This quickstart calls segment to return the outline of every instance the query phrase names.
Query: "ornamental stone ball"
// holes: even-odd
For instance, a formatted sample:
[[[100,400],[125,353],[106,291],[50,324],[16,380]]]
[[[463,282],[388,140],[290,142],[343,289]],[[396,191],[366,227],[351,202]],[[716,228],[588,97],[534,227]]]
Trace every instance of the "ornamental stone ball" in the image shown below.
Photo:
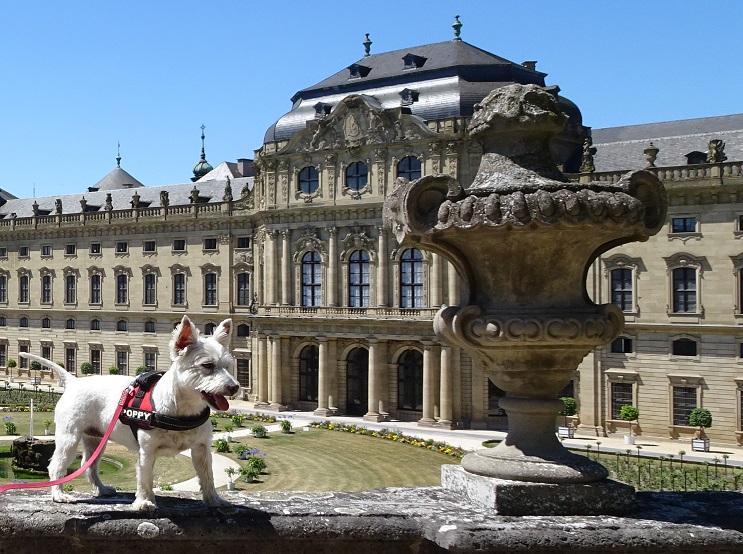
[[[613,304],[597,305],[588,296],[585,283],[590,264],[605,251],[630,241],[643,241],[663,227],[666,210],[665,190],[657,177],[646,171],[629,172],[615,184],[569,182],[556,166],[549,152],[549,139],[563,128],[568,118],[559,110],[555,97],[538,86],[514,84],[494,90],[476,108],[467,132],[484,148],[479,170],[470,186],[465,189],[451,176],[429,175],[412,182],[399,180],[384,206],[385,225],[395,233],[398,239],[444,255],[457,269],[465,287],[461,306],[444,306],[435,317],[434,330],[443,342],[462,347],[482,362],[486,374],[507,394],[500,403],[510,419],[508,437],[497,447],[466,455],[461,464],[467,471],[489,477],[547,483],[590,483],[606,478],[604,467],[564,450],[554,433],[555,417],[563,406],[557,396],[587,353],[613,340],[621,331],[625,318]]]

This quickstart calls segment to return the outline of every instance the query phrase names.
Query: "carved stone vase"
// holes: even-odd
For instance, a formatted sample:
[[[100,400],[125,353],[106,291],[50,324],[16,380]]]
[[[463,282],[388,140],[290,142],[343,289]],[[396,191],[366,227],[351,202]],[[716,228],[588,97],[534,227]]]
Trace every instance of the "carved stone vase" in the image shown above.
[[[602,253],[623,243],[646,240],[663,226],[666,212],[666,193],[660,181],[648,171],[631,171],[614,184],[569,182],[553,163],[549,150],[549,139],[563,128],[568,117],[559,111],[553,95],[534,85],[511,85],[492,91],[476,108],[467,133],[482,144],[483,154],[478,173],[469,187],[463,188],[454,178],[442,175],[425,176],[413,182],[399,181],[384,205],[385,224],[403,241],[443,255],[455,265],[466,287],[462,306],[444,306],[435,317],[434,330],[442,342],[463,347],[483,364],[485,372],[506,394],[499,404],[508,413],[509,427],[506,439],[494,449],[485,449],[466,455],[461,464],[467,472],[487,477],[539,483],[591,483],[605,479],[608,472],[599,464],[566,451],[555,435],[555,419],[563,405],[556,395],[568,383],[581,360],[592,350],[615,339],[625,323],[621,311],[612,304],[596,305],[588,296],[585,283],[589,265]]]

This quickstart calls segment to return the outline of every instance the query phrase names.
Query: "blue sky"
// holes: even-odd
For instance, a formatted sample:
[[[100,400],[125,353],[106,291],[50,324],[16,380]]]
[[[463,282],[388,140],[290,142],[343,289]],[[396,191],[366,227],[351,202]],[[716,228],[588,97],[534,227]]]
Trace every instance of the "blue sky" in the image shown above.
[[[463,40],[515,62],[538,59],[538,68],[582,109],[585,124],[595,128],[743,112],[741,70],[743,2],[721,0],[710,5],[692,1],[644,2],[633,0],[593,2],[566,0],[485,1],[359,2],[327,0],[323,2],[175,1],[1,1],[3,28],[0,39],[4,77],[0,93],[0,152],[3,158],[0,187],[20,197],[55,195],[84,191],[114,168],[117,142],[121,143],[122,167],[146,185],[156,186],[188,181],[200,153],[200,126],[205,123],[207,160],[212,164],[253,156],[270,124],[291,108],[289,99],[296,91],[316,83],[363,57],[364,33],[370,33],[373,53],[451,39],[454,14],[461,15]]]

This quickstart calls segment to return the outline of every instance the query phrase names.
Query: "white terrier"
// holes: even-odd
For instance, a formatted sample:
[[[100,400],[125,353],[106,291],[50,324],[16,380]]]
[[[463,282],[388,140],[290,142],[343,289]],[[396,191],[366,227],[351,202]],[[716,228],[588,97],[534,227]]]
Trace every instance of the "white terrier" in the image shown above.
[[[157,413],[172,418],[192,419],[205,411],[207,405],[216,410],[226,410],[230,406],[226,398],[237,393],[239,385],[229,372],[233,359],[228,349],[231,339],[232,319],[224,320],[212,336],[203,338],[188,317],[184,317],[174,331],[169,345],[172,366],[153,387],[151,399]],[[94,376],[78,379],[59,365],[40,357],[23,353],[22,355],[53,369],[66,389],[55,408],[56,448],[48,468],[51,480],[64,477],[82,439],[84,463],[98,446],[117,408],[122,392],[133,379],[127,376]],[[212,426],[208,418],[200,426],[186,430],[172,430],[157,428],[133,432],[131,427],[119,421],[111,434],[111,440],[138,452],[137,471],[137,488],[133,509],[152,512],[156,507],[153,485],[153,469],[157,456],[174,456],[190,448],[194,467],[200,483],[203,499],[207,506],[230,505],[217,494],[214,483],[211,457]],[[97,496],[114,496],[115,489],[102,483],[98,475],[98,460],[85,473]],[[75,498],[63,493],[62,486],[52,486],[52,499],[57,502],[75,502]]]

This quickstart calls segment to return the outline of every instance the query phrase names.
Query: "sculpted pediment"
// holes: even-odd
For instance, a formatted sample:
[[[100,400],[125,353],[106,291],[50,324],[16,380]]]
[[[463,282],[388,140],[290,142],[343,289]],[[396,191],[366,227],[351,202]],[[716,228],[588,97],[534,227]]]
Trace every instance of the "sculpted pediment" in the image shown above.
[[[384,109],[375,98],[365,95],[353,95],[345,98],[327,115],[307,122],[305,129],[296,132],[279,154],[289,153],[329,150],[354,149],[373,144],[386,144],[408,140],[416,140],[436,136],[419,117],[402,112],[400,108]]]

